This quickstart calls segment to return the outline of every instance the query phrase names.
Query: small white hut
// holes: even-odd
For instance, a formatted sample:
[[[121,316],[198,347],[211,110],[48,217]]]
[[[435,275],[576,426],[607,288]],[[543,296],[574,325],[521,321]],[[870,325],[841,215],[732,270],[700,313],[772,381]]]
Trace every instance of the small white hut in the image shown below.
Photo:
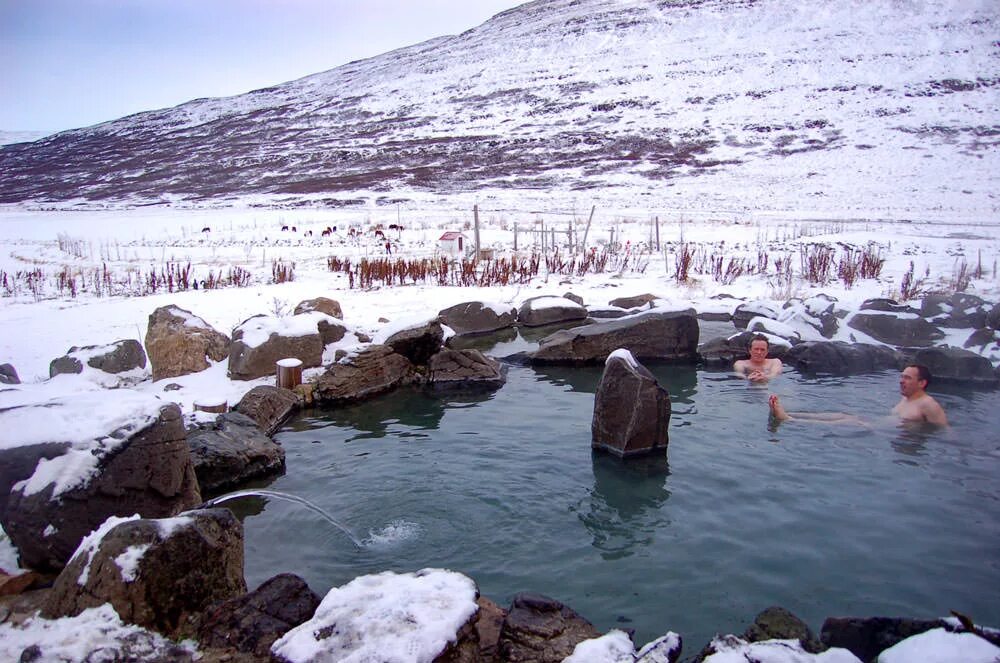
[[[465,255],[466,239],[462,233],[457,231],[449,231],[442,234],[438,241],[439,249],[445,254],[454,257],[461,257]]]

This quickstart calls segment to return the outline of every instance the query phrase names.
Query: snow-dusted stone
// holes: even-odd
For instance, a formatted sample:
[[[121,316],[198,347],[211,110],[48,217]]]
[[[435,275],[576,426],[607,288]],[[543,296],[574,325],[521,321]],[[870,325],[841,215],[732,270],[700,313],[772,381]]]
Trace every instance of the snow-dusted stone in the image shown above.
[[[759,334],[752,332],[744,331],[727,337],[719,337],[710,340],[700,345],[698,351],[700,358],[706,365],[720,367],[731,367],[736,360],[748,358],[751,341]],[[764,334],[769,340],[768,357],[783,359],[791,344],[784,339]]]
[[[748,642],[734,635],[715,637],[709,646],[713,653],[704,658],[704,663],[745,663],[749,661],[760,663],[864,663],[850,652],[844,649],[830,649],[819,654],[811,654],[803,649],[796,640],[768,640],[757,642]]]
[[[287,389],[266,385],[260,385],[248,391],[233,409],[251,418],[263,430],[266,435],[273,435],[285,420],[293,414],[299,407],[299,397],[293,392]]]
[[[517,318],[517,310],[514,306],[478,301],[471,301],[458,304],[442,310],[438,314],[440,321],[459,335],[486,333],[513,326]]]
[[[252,479],[283,472],[285,465],[285,453],[282,447],[261,431],[253,419],[237,411],[218,415],[214,422],[195,424],[187,429],[187,439],[195,471],[202,494],[223,492]]]
[[[682,640],[678,634],[670,632],[642,647],[639,652],[635,652],[631,638],[623,631],[615,629],[605,635],[579,643],[575,648],[572,655],[564,659],[563,663],[675,663],[681,654]]]
[[[570,608],[555,600],[539,594],[522,593],[515,596],[502,626],[499,645],[500,661],[531,661],[535,663],[559,663],[572,654],[577,644],[601,635],[593,625]]]
[[[444,332],[440,322],[435,319],[421,324],[396,331],[385,338],[384,344],[416,365],[425,365],[432,356],[440,351],[443,346]]]
[[[600,320],[607,319],[615,319],[623,317],[630,314],[630,311],[622,308],[607,306],[609,307],[587,307],[588,317]]]
[[[980,353],[985,353],[991,345],[994,352],[1000,350],[1000,332],[989,327],[985,327],[973,331],[962,345],[964,349],[979,348]]]
[[[784,354],[784,361],[805,372],[841,375],[848,375],[897,368],[900,362],[900,355],[890,348],[869,344],[851,344],[840,341],[825,341],[823,342],[803,342],[792,347]]]
[[[956,661],[963,663],[995,663],[1000,660],[1000,647],[972,632],[955,633],[940,627],[908,638],[881,652],[876,663],[910,663],[917,660],[923,663],[950,663]]]
[[[584,301],[582,297],[573,293],[569,291],[564,293],[563,297],[578,304],[582,306],[584,305]]]
[[[733,312],[732,319],[735,326],[739,329],[746,329],[748,323],[755,317],[761,317],[773,319],[777,319],[779,315],[777,310],[766,301],[756,301],[746,302],[737,306]]]
[[[171,635],[175,634],[186,618],[200,612],[213,602],[232,598],[247,591],[243,575],[243,526],[228,508],[191,511],[168,519],[110,518],[82,541],[66,568],[59,575],[41,613],[48,618],[75,616],[88,609],[109,602],[124,621]]]
[[[864,301],[858,308],[858,310],[869,311],[876,311],[892,313],[906,313],[919,315],[919,310],[905,303],[900,303],[895,300],[886,298],[873,298]]]
[[[596,392],[592,423],[592,448],[606,451],[620,457],[630,457],[666,451],[669,442],[668,431],[671,412],[671,401],[668,393],[645,367],[638,363],[628,350],[618,349],[607,358],[604,371]]]
[[[173,305],[169,305],[156,309],[149,317],[145,341],[145,345],[154,381],[166,378],[180,376],[204,370],[209,367],[209,360],[216,362],[223,360],[229,355],[230,338],[214,329],[203,320],[189,311]]]
[[[283,663],[318,663],[326,661],[411,661],[415,663],[479,661],[478,643],[475,626],[478,590],[474,582],[462,574],[440,569],[426,569],[413,573],[400,574],[389,572],[359,577],[344,586],[331,589],[321,602],[312,619],[291,630],[273,644],[271,649],[274,659]]]
[[[763,333],[772,336],[776,336],[792,344],[800,342],[802,338],[798,330],[790,324],[778,321],[767,317],[758,316],[751,319],[746,326],[747,331],[755,333]],[[819,334],[815,334],[816,338],[811,340],[822,340]]]
[[[21,382],[14,366],[8,362],[4,364],[0,364],[0,384],[20,384]]]
[[[249,318],[234,329],[230,348],[228,369],[230,378],[237,380],[251,380],[275,374],[276,361],[285,358],[297,358],[303,362],[303,369],[322,365],[324,342],[318,330],[318,313],[309,313],[285,318],[278,318],[260,315]]]
[[[954,382],[986,386],[993,386],[997,384],[998,378],[991,363],[987,358],[965,349],[949,347],[934,347],[915,350],[901,350],[906,363],[923,364],[929,368],[933,381]]]
[[[874,661],[882,651],[912,636],[943,626],[943,620],[927,620],[904,618],[876,617],[829,617],[822,624],[820,636],[822,644],[826,647],[847,649],[863,661]]]
[[[484,355],[478,349],[458,350],[446,348],[431,357],[428,363],[428,383],[437,388],[461,388],[473,386],[491,388],[498,388],[506,382],[506,367],[496,360]]]
[[[319,297],[311,299],[305,300],[296,305],[293,312],[294,315],[316,311],[341,320],[343,319],[343,314],[341,306],[338,301],[324,297]]]
[[[415,378],[415,367],[407,358],[395,352],[386,345],[373,345],[331,366],[315,383],[313,393],[316,400],[340,402],[361,400],[382,393],[400,385],[412,382]]]
[[[772,606],[759,613],[753,622],[744,633],[742,638],[750,642],[755,642],[767,640],[797,640],[805,652],[817,653],[824,649],[820,641],[805,622],[789,611],[779,606]]]
[[[532,362],[540,364],[579,364],[603,361],[615,350],[620,348],[627,349],[639,360],[696,361],[699,329],[693,309],[681,311],[665,311],[657,309],[632,315],[615,320],[558,331],[542,339],[537,350],[530,355]]]
[[[587,309],[576,302],[563,297],[553,296],[541,296],[527,299],[519,306],[517,318],[520,324],[531,327],[581,320],[587,318]]]
[[[923,347],[930,346],[944,337],[944,333],[937,327],[918,315],[910,313],[878,312],[859,311],[847,320],[847,325],[853,329],[863,332],[878,341],[896,346],[908,346]]]
[[[111,374],[117,374],[136,369],[145,368],[147,358],[142,346],[136,339],[123,339],[108,345],[98,346],[71,347],[64,356],[54,359],[50,364],[49,371],[50,377],[60,374],[82,374],[84,362],[92,368]]]
[[[926,295],[921,303],[920,314],[934,324],[947,328],[972,328],[977,329],[985,326],[991,305],[981,298],[970,294],[957,292],[949,295],[934,293]]]
[[[997,303],[992,307],[987,315],[986,324],[989,328],[996,330],[1000,330],[1000,303]]]
[[[655,294],[646,293],[640,295],[616,298],[608,302],[609,306],[625,309],[635,309],[643,307],[659,298]]]
[[[271,644],[291,629],[312,618],[321,600],[301,577],[286,573],[270,578],[253,591],[210,607],[202,616],[197,627],[197,639],[200,646],[222,649],[232,648],[237,651],[252,654],[265,660],[269,659]]]
[[[818,335],[828,339],[833,337],[839,326],[839,320],[835,311],[836,298],[823,294],[819,294],[806,299],[794,298],[787,301],[778,315],[778,320],[795,327],[799,330],[803,340],[822,340],[807,333],[802,333],[805,325],[815,330]]]
[[[3,513],[2,525],[20,553],[22,565],[39,570],[62,569],[82,538],[112,515],[170,516],[202,502],[188,447],[180,410],[175,404],[166,404],[152,396],[121,390],[78,395],[71,400],[59,399],[36,405],[9,409],[0,413],[0,430],[20,430],[19,449],[10,444],[0,451],[0,462],[10,449],[17,459],[12,465],[19,471],[29,468],[30,474],[14,482]],[[37,453],[35,467],[23,461],[26,452]],[[3,461],[4,484],[11,483],[7,461]],[[32,425],[39,420],[46,420],[47,426]]]

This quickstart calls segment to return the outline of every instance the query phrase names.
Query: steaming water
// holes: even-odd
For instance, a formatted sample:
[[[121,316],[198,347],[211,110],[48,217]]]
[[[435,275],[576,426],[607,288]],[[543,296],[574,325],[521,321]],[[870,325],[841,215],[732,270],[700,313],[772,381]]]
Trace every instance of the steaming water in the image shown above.
[[[268,488],[305,498],[365,537],[358,549],[337,529],[303,506],[278,500],[238,501],[245,521],[247,578],[252,586],[279,572],[299,572],[320,594],[361,574],[438,567],[461,571],[476,580],[482,593],[504,606],[520,590],[544,593],[570,605],[601,629],[632,628],[641,644],[671,629],[684,635],[688,654],[700,648],[715,632],[741,632],[757,612],[775,603],[789,608],[818,630],[824,617],[836,615],[907,615],[933,618],[958,609],[982,623],[1000,626],[1000,435],[1000,400],[996,392],[935,389],[955,425],[951,434],[789,422],[772,432],[767,428],[767,388],[752,387],[726,373],[651,366],[673,397],[669,458],[626,462],[590,452],[590,420],[600,369],[510,369],[507,385],[494,394],[438,396],[408,389],[356,406],[304,413],[276,436],[287,451],[287,472]],[[790,371],[771,384],[790,410],[844,410],[878,418],[898,399],[897,375],[886,373],[841,379],[804,377]]]

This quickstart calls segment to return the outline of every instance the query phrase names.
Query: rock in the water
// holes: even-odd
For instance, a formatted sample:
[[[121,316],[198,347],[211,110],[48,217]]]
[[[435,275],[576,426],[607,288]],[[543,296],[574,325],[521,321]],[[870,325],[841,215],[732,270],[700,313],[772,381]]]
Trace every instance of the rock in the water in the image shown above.
[[[653,310],[610,321],[555,332],[543,339],[531,357],[533,363],[583,364],[603,361],[615,350],[621,348],[629,350],[638,360],[654,360],[696,361],[699,329],[693,310],[681,311],[665,311]]]
[[[968,350],[949,347],[934,347],[913,350],[905,349],[900,351],[907,363],[923,364],[929,368],[933,381],[953,382],[989,386],[997,385],[998,378],[990,361],[984,357]]]
[[[957,292],[949,295],[939,294],[927,294],[922,301],[920,313],[932,323],[947,328],[972,328],[976,329],[985,327],[990,310],[990,304],[977,296],[965,293]]]
[[[236,487],[248,480],[283,472],[285,465],[285,453],[282,447],[261,431],[253,419],[238,412],[221,413],[212,423],[197,424],[187,430],[187,439],[195,471],[202,494],[217,493]]]
[[[428,380],[430,385],[439,388],[448,388],[478,386],[490,388],[497,388],[503,385],[506,379],[506,369],[500,362],[484,355],[478,349],[462,350],[444,349],[431,357],[428,363]]]
[[[228,509],[195,510],[169,519],[111,519],[86,538],[57,579],[42,612],[45,617],[52,619],[77,615],[88,608],[110,602],[123,621],[174,635],[187,617],[198,614],[213,602],[232,598],[247,591],[243,575],[243,526]]]
[[[230,349],[228,371],[231,379],[242,380],[251,380],[275,374],[277,360],[288,358],[296,358],[302,361],[303,368],[321,366],[324,347],[323,338],[319,332],[317,314],[303,314],[285,319],[279,319],[266,316],[254,316],[243,322],[233,331],[233,341]]]
[[[201,646],[223,649],[232,648],[238,651],[269,659],[272,643],[293,628],[312,618],[320,602],[320,597],[312,591],[304,580],[296,575],[286,573],[272,577],[255,590],[239,597],[233,598],[209,608],[200,619],[197,631],[198,641]]]
[[[273,435],[285,420],[295,412],[299,405],[299,398],[294,392],[282,388],[265,385],[260,385],[248,391],[233,409],[252,418],[266,435]]]
[[[830,617],[825,620],[821,628],[820,640],[825,647],[836,647],[849,650],[862,661],[874,661],[882,651],[910,637],[945,625],[941,620],[925,620],[902,618],[874,617],[865,618],[857,617]]]
[[[341,306],[338,301],[324,297],[319,297],[302,301],[295,308],[293,312],[294,315],[316,311],[341,320],[343,319],[343,314]]]
[[[416,365],[423,365],[443,347],[443,330],[439,321],[435,319],[423,324],[398,331],[392,334],[385,340],[384,344]]]
[[[579,642],[601,636],[594,626],[570,608],[555,600],[542,595],[523,593],[515,596],[501,628],[499,649],[500,660],[515,663],[560,663],[571,654]]]
[[[321,602],[312,619],[291,630],[275,642],[271,650],[275,660],[284,663],[301,663],[321,661],[430,661],[464,663],[480,662],[476,621],[478,590],[472,580],[458,573],[437,569],[425,569],[414,573],[399,574],[388,572],[358,577],[344,586],[331,589]]]
[[[415,375],[414,366],[408,359],[384,345],[372,345],[353,356],[333,365],[316,381],[313,393],[315,398],[322,401],[355,401],[379,394],[397,386],[411,382]]]
[[[872,313],[860,311],[849,318],[847,322],[848,326],[864,333],[881,342],[897,346],[909,346],[924,347],[932,345],[937,341],[944,338],[944,333],[937,327],[918,315],[910,313],[876,312]]]
[[[199,504],[201,498],[188,447],[180,409],[174,404],[164,405],[157,399],[136,394],[117,392],[113,395],[96,394],[95,398],[118,398],[124,412],[132,407],[149,410],[144,417],[117,430],[104,431],[89,444],[64,445],[65,454],[52,455],[66,439],[35,445],[39,454],[53,458],[46,465],[44,473],[35,472],[10,493],[3,516],[3,527],[20,553],[22,564],[38,570],[57,570],[63,567],[83,537],[111,516],[125,516],[138,513],[144,517],[167,517]],[[56,418],[88,417],[95,408],[105,412],[107,408],[88,407],[86,397],[77,397],[73,403],[52,402],[4,413],[3,419],[13,416]],[[80,473],[81,466],[90,468],[87,473]]]
[[[660,386],[654,376],[626,350],[617,350],[609,356],[596,394],[592,423],[592,447],[609,452],[620,457],[628,457],[666,451],[668,443],[668,430],[671,413],[671,404],[668,392]]]
[[[145,368],[147,361],[146,354],[138,341],[133,339],[122,339],[108,345],[98,346],[71,347],[65,356],[53,360],[50,364],[49,372],[51,377],[60,374],[78,374],[82,372],[84,363],[91,367],[109,374],[117,374],[136,369]]]
[[[0,364],[0,384],[20,384],[21,382],[17,373],[13,365],[8,363]]]
[[[204,370],[209,367],[209,360],[217,362],[228,357],[230,341],[229,337],[217,331],[200,318],[181,308],[171,305],[158,308],[149,317],[145,343],[154,381],[166,378],[180,376]]]
[[[629,297],[622,297],[614,299],[608,302],[609,306],[627,309],[639,308],[647,305],[651,302],[659,298],[653,294],[648,293]]]
[[[739,329],[746,329],[749,321],[756,317],[762,317],[776,320],[779,316],[778,312],[768,303],[763,301],[752,301],[743,303],[737,306],[733,313],[732,320],[735,326]]]
[[[819,640],[805,622],[789,611],[779,606],[773,606],[766,609],[757,615],[752,625],[743,633],[743,639],[749,642],[756,642],[775,639],[782,640],[797,639],[805,651],[812,653],[819,653],[823,648]]]
[[[842,375],[870,372],[896,368],[900,358],[897,352],[887,347],[868,344],[851,344],[840,341],[830,342],[806,342],[793,346],[784,354],[784,361],[805,372]]]
[[[524,301],[518,310],[518,322],[524,326],[533,327],[584,319],[587,317],[587,309],[576,302],[562,297],[552,296],[542,296],[528,299]]]
[[[476,334],[487,333],[513,326],[517,317],[517,310],[513,306],[477,301],[472,301],[455,305],[439,312],[439,320],[450,328],[457,334]]]

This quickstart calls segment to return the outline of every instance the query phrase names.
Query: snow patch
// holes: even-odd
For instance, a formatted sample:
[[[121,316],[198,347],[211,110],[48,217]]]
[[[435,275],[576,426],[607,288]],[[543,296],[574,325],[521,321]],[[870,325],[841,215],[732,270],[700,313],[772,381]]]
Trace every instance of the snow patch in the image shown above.
[[[123,582],[130,583],[136,579],[138,571],[138,565],[145,553],[151,547],[150,543],[131,546],[115,558],[115,562],[119,569]]]
[[[103,539],[113,528],[122,523],[140,519],[139,513],[132,516],[123,518],[115,516],[110,517],[96,529],[82,539],[76,550],[71,558],[70,563],[82,556],[86,556],[86,561],[77,579],[78,585],[84,586],[89,577],[90,567],[94,555]]]

